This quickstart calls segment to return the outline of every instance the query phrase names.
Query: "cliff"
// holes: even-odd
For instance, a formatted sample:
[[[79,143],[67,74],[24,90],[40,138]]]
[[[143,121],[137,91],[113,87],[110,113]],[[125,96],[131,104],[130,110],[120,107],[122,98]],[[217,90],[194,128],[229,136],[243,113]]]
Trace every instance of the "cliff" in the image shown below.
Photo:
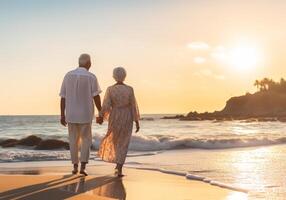
[[[223,110],[216,114],[237,117],[241,116],[250,117],[275,117],[286,116],[286,93],[283,93],[271,91],[262,91],[252,94],[247,94],[243,96],[233,97],[228,100]]]
[[[260,91],[253,94],[247,93],[246,95],[234,97],[230,98],[226,103],[225,107],[220,111],[200,113],[196,112],[189,112],[186,116],[182,115],[179,115],[171,117],[166,117],[163,119],[172,119],[176,118],[182,120],[189,120],[193,121],[198,120],[239,120],[254,119],[260,121],[274,121],[278,120],[281,121],[286,122],[286,92],[269,91]]]

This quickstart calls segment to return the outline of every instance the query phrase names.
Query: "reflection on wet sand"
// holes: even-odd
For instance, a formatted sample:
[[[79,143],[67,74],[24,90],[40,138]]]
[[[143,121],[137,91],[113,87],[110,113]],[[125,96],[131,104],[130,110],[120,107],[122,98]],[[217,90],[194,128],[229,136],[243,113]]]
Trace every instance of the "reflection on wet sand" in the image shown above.
[[[76,182],[69,184],[59,188],[60,190],[65,191],[76,194],[85,193],[89,193],[94,195],[113,198],[120,199],[126,199],[126,192],[121,178],[109,176],[105,176],[107,177],[97,177],[92,179],[86,180],[85,181],[85,177],[80,177],[80,179]]]
[[[122,182],[122,179],[117,177],[111,176],[87,177],[79,176],[65,175],[63,177],[46,182],[41,183],[17,188],[0,193],[0,199],[10,199],[14,198],[24,200],[32,200],[45,199],[47,196],[50,199],[56,200],[69,198],[79,194],[84,193],[90,194],[96,196],[100,196],[113,198],[120,199],[126,199],[126,194],[125,189]]]
[[[106,197],[114,198],[122,200],[126,199],[126,192],[123,183],[122,178],[116,177],[105,177],[104,179],[100,180],[98,179],[99,177],[93,179],[87,180],[85,180],[85,177],[81,177],[77,182],[70,184],[66,185],[59,189],[63,191],[67,191],[76,194],[78,194],[86,192],[90,193],[94,195]]]
[[[123,183],[122,178],[118,178],[118,177],[112,181],[104,185],[99,187],[94,190],[93,189],[94,194],[99,195],[97,196],[102,196],[119,199],[125,200],[126,198],[126,192]]]

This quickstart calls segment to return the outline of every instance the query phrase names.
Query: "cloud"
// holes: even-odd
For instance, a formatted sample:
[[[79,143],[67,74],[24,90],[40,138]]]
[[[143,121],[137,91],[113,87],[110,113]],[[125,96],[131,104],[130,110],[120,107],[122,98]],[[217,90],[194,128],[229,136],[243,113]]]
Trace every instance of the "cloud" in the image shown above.
[[[214,78],[220,80],[224,80],[226,78],[222,75],[218,75],[218,74],[214,76]]]
[[[218,51],[225,51],[226,48],[224,46],[220,45],[217,46],[213,48],[215,49],[213,50]]]
[[[192,42],[187,45],[187,47],[193,50],[206,50],[210,49],[210,47],[207,43],[203,42],[196,41],[198,42]]]
[[[199,57],[194,57],[193,60],[196,64],[202,64],[206,62],[206,58],[198,56]]]
[[[224,80],[225,78],[223,75],[214,73],[212,70],[208,69],[203,69],[199,71],[194,74],[199,77],[212,78],[219,80]]]
[[[215,47],[210,54],[210,56],[216,60],[221,61],[226,60],[227,56],[227,55],[225,47],[224,47],[220,45],[220,46]]]
[[[208,57],[209,58],[212,59],[216,61],[223,62],[227,60],[228,54],[228,49],[226,49],[223,45],[211,46],[208,44],[204,42],[199,41],[193,42],[192,42],[187,45],[187,47],[193,50],[198,51],[208,51],[206,52],[200,52],[205,56],[201,56],[199,55],[193,58],[193,61],[198,64],[201,64],[206,62]]]

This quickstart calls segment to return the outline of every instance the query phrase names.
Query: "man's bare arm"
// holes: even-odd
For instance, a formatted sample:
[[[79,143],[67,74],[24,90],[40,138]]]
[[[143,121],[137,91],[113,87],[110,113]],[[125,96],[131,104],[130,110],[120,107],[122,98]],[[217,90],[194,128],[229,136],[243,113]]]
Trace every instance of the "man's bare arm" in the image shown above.
[[[60,104],[61,114],[61,124],[64,126],[66,126],[67,122],[66,124],[65,115],[65,106],[66,108],[65,98],[61,98]]]
[[[99,112],[100,112],[102,108],[101,105],[101,99],[99,95],[95,96],[94,97],[94,102],[98,111]]]

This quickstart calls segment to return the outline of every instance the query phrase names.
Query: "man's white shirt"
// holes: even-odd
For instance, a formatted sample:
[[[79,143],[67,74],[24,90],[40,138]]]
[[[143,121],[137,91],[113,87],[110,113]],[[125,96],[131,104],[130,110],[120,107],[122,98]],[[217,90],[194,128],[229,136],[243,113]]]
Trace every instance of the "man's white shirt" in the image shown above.
[[[95,75],[82,67],[78,67],[78,68],[67,73],[64,78],[61,88],[60,93],[60,97],[65,98],[66,104],[66,121],[69,123],[91,123],[93,119],[94,113],[94,108],[93,97],[98,95],[102,92],[98,83],[98,81]]]

